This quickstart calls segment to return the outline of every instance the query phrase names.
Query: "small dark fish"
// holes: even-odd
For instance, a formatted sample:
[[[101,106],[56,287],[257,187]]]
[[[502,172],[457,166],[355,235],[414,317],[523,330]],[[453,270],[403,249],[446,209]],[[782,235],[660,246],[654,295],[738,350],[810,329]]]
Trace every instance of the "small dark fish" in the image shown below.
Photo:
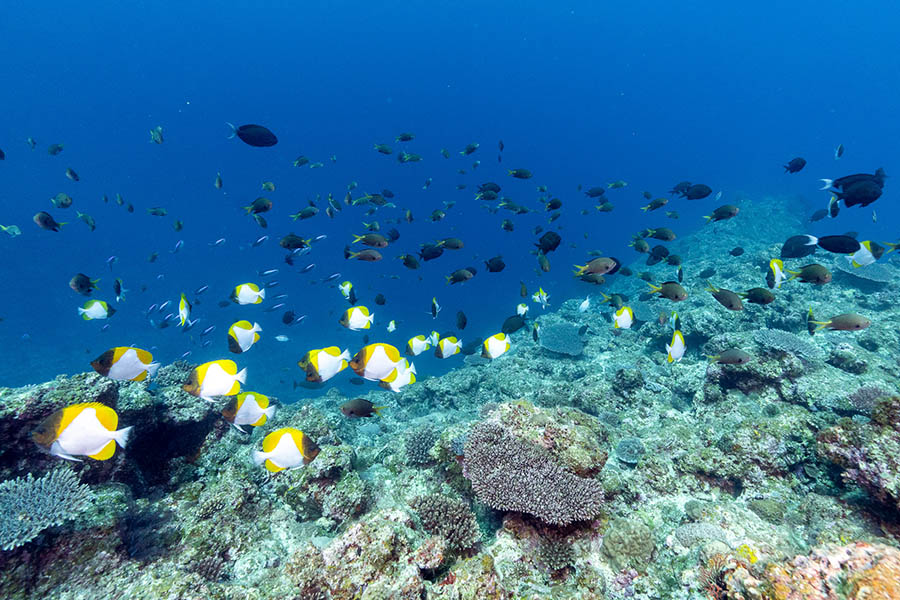
[[[729,253],[731,256],[738,257],[744,254],[745,250],[741,247],[740,246],[733,248]]]
[[[351,377],[348,382],[354,385],[360,386],[365,384],[365,380],[359,377]]]
[[[721,305],[730,310],[738,311],[743,310],[743,304],[739,295],[730,290],[715,287],[711,283],[707,282],[707,286],[706,290],[712,293],[714,297]]]
[[[382,306],[386,304],[386,299],[384,295],[380,293],[375,296],[374,301],[376,305]]]
[[[515,332],[522,328],[525,324],[525,317],[518,315],[514,315],[507,318],[502,324],[501,331],[506,334],[510,334]]]
[[[831,253],[846,254],[851,254],[857,251],[861,248],[860,242],[854,237],[847,235],[830,235],[818,238],[816,243],[821,248]]]
[[[90,295],[93,290],[98,288],[97,284],[100,280],[99,279],[93,280],[83,273],[79,273],[71,278],[69,285],[72,290],[82,295]]]
[[[744,298],[749,302],[755,304],[765,305],[769,304],[775,300],[775,296],[769,289],[758,287],[752,288],[740,294]]]
[[[550,231],[543,234],[535,245],[542,253],[546,254],[555,250],[558,248],[562,240],[560,235],[555,232]]]
[[[834,159],[836,160],[840,159],[843,155],[844,151],[844,146],[841,142],[835,149],[834,154]]]
[[[67,168],[65,172],[66,177],[75,182],[81,181],[79,176],[73,169],[69,168]]]
[[[796,235],[789,238],[783,244],[780,255],[781,259],[794,258],[801,258],[813,254],[816,249],[816,238],[808,235]]]
[[[693,184],[686,191],[682,193],[683,197],[689,200],[696,200],[705,198],[712,193],[712,189],[708,186],[704,184]]]
[[[796,173],[802,170],[805,166],[807,162],[804,158],[800,157],[796,157],[791,159],[787,164],[783,165],[786,173]]]
[[[811,283],[817,285],[823,285],[832,281],[832,275],[828,269],[822,265],[818,264],[812,264],[801,267],[800,271],[785,270],[792,275],[791,279],[796,278],[805,283]]]
[[[499,255],[484,261],[488,271],[493,273],[497,272],[501,272],[506,266],[502,259],[502,256]]]
[[[52,144],[48,147],[48,154],[55,156],[62,152],[64,148],[63,144],[56,143]]]
[[[354,252],[350,250],[348,245],[344,250],[344,259],[354,259],[366,262],[374,262],[382,260],[382,256],[381,253],[374,249],[370,248],[362,250],[358,252]]]
[[[270,130],[263,126],[254,124],[248,124],[237,127],[228,122],[228,126],[232,128],[232,133],[228,139],[232,139],[235,135],[245,143],[251,146],[258,147],[267,147],[274,146],[278,142],[277,138]]]
[[[409,269],[417,269],[421,266],[414,256],[410,254],[404,254],[397,257],[397,258],[402,260],[405,267]]]
[[[442,246],[431,244],[426,244],[420,249],[419,253],[419,257],[425,261],[429,261],[435,259],[439,257],[443,254],[444,250]]]
[[[341,412],[346,416],[352,418],[360,418],[378,415],[380,410],[385,407],[377,407],[371,402],[362,398],[357,398],[344,403],[340,407]]]
[[[529,179],[533,176],[531,170],[525,169],[520,168],[518,169],[511,169],[507,171],[509,175],[515,178],[520,179]]]
[[[287,325],[293,324],[295,318],[295,314],[292,310],[288,310],[283,314],[282,318],[282,322]]]
[[[457,312],[456,319],[456,327],[460,330],[464,330],[467,324],[467,318],[464,312],[460,310]]]
[[[739,213],[739,207],[732,205],[724,205],[715,209],[712,214],[705,216],[706,223],[731,219]]]
[[[58,232],[60,227],[66,223],[57,223],[51,215],[43,210],[34,215],[33,220],[39,227],[45,230],[56,232]]]
[[[729,349],[717,355],[709,356],[709,361],[720,364],[741,365],[748,363],[753,358],[749,354],[739,349]]]
[[[816,222],[821,220],[829,216],[829,209],[819,209],[812,214],[809,219],[810,222]]]

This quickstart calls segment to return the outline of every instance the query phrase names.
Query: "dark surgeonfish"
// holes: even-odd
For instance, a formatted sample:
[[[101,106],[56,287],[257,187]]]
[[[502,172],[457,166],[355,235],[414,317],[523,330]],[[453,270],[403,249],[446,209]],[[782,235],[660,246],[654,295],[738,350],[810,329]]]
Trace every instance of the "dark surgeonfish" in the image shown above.
[[[845,206],[850,207],[855,205],[866,206],[877,200],[882,194],[886,176],[884,169],[879,167],[874,174],[868,174],[862,173],[845,176],[834,180],[828,179],[822,179],[823,185],[822,190],[827,190],[833,193],[838,200],[843,200]],[[835,216],[837,211],[833,210],[831,216]]]
[[[227,123],[232,130],[232,134],[228,137],[230,139],[236,136],[248,145],[256,147],[267,147],[274,146],[278,141],[276,136],[270,130],[263,126],[254,124],[243,125],[236,127],[230,123]]]

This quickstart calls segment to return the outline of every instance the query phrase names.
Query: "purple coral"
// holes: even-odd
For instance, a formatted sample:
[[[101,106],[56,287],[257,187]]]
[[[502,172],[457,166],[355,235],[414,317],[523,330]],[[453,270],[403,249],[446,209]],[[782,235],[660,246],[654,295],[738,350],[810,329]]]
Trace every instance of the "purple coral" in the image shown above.
[[[464,474],[470,481],[479,500],[497,510],[525,512],[549,524],[564,525],[577,521],[593,519],[600,511],[604,495],[599,481],[578,477],[567,470],[542,448],[515,438],[495,423],[483,422],[473,428],[465,444]]]

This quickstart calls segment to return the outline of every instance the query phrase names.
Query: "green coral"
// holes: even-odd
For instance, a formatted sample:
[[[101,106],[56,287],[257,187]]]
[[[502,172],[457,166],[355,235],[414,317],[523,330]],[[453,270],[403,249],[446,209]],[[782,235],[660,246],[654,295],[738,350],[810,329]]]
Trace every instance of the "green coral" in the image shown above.
[[[74,518],[87,509],[93,497],[88,486],[81,483],[77,475],[69,468],[61,467],[36,480],[30,473],[25,477],[0,482],[0,547],[4,550],[12,550],[32,540],[47,528],[59,525]]]
[[[641,571],[645,570],[652,559],[656,549],[655,541],[651,530],[641,521],[634,519],[618,519],[612,522],[603,539],[602,552],[616,569],[621,569],[629,567]]]

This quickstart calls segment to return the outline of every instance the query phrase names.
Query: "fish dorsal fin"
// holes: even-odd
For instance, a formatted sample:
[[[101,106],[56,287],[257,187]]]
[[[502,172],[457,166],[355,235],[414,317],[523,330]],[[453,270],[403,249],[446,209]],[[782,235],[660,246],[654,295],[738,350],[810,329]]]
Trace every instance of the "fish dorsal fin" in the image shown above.
[[[399,362],[401,357],[398,350],[394,347],[390,345],[386,344],[382,344],[385,353],[389,360],[393,362]]]
[[[115,453],[116,443],[114,440],[111,440],[97,453],[89,456],[94,459],[99,460],[107,460],[111,458]]]
[[[270,433],[264,438],[262,446],[262,451],[266,453],[272,452],[277,445],[283,435],[287,434],[290,428],[283,428]]]
[[[101,425],[106,429],[110,431],[114,431],[117,429],[118,421],[118,417],[116,413],[112,408],[97,402],[86,404],[85,408],[92,408],[95,410],[97,418]]]
[[[213,362],[209,364],[215,364],[219,366],[226,374],[231,375],[236,375],[237,371],[237,366],[235,362],[227,359],[220,359]]]
[[[253,396],[256,402],[260,409],[268,408],[269,404],[269,398],[266,396],[261,394],[253,393]]]
[[[142,349],[134,348],[136,354],[141,363],[145,365],[149,365],[153,361],[153,357],[151,353],[147,351]]]
[[[233,324],[232,327],[234,327],[248,330],[252,329],[252,325],[249,321],[245,320],[241,320]]]
[[[127,347],[117,347],[113,349],[113,354],[111,364],[117,363],[131,348]]]

